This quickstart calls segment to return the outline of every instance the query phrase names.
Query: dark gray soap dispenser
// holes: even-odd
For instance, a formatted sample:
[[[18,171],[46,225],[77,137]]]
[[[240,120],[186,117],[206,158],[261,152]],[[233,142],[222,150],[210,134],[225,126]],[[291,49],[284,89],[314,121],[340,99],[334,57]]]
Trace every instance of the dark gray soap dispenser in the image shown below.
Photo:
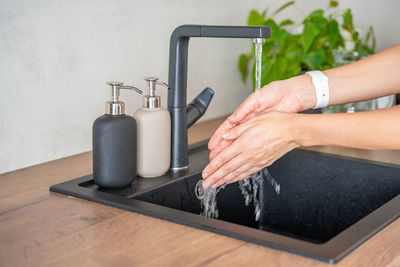
[[[137,175],[137,129],[136,122],[134,118],[125,114],[124,103],[119,101],[120,89],[131,89],[141,94],[142,91],[132,86],[126,86],[121,82],[108,82],[107,84],[111,86],[111,96],[112,100],[106,103],[106,114],[96,119],[93,125],[92,135],[93,155],[93,175],[95,183],[100,187],[112,189],[129,186]]]

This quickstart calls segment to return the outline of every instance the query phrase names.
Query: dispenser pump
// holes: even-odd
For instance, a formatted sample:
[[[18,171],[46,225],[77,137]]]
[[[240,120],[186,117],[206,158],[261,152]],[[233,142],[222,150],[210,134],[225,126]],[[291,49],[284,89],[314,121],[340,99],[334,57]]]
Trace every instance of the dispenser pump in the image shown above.
[[[125,113],[125,107],[124,102],[120,101],[119,100],[120,93],[120,89],[130,89],[135,91],[140,94],[142,94],[142,90],[132,86],[123,85],[123,83],[114,81],[115,82],[107,82],[108,85],[110,85],[111,93],[111,101],[106,102],[106,114],[111,115],[116,115],[114,116],[126,114]]]
[[[161,102],[160,97],[156,95],[156,85],[162,85],[166,87],[167,88],[169,88],[168,84],[164,83],[166,82],[158,81],[160,79],[156,77],[145,77],[144,79],[147,83],[148,95],[145,95],[143,99],[143,107],[151,109],[156,108],[160,108],[161,104]]]

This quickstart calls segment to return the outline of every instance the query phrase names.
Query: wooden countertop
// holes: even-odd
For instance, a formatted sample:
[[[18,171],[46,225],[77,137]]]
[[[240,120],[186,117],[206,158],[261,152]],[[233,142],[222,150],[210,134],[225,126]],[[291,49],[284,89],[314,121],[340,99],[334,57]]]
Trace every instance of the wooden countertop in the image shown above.
[[[206,266],[327,266],[327,264],[310,259],[205,231],[83,200],[50,193],[49,186],[53,184],[90,174],[92,169],[91,153],[89,152],[0,175],[0,266]],[[400,218],[342,260],[335,266],[400,266]],[[312,149],[321,151],[393,163],[400,164],[400,151],[370,151],[338,148],[320,147]],[[217,119],[191,127],[188,140],[192,143],[209,138],[221,121]]]

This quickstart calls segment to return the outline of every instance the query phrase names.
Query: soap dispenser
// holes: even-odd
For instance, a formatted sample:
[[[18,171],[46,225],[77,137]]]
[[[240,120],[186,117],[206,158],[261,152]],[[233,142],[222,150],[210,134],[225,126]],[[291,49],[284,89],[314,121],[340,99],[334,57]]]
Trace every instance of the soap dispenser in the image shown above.
[[[132,86],[126,86],[121,82],[107,82],[111,90],[111,101],[106,102],[106,114],[96,119],[93,125],[92,135],[93,155],[93,172],[94,182],[101,187],[111,189],[129,186],[137,175],[137,150],[136,127],[136,123],[134,118],[125,114],[123,102],[119,101],[120,89],[131,89],[141,94],[142,91]]]
[[[161,107],[161,101],[160,97],[156,95],[156,86],[161,85],[167,88],[169,87],[166,83],[158,81],[159,79],[155,77],[147,77],[143,79],[147,82],[148,95],[145,95],[143,99],[143,107],[135,112],[134,117],[137,123],[138,152],[137,169],[138,175],[142,177],[156,177],[162,175],[167,172],[170,166],[171,122],[169,111]]]

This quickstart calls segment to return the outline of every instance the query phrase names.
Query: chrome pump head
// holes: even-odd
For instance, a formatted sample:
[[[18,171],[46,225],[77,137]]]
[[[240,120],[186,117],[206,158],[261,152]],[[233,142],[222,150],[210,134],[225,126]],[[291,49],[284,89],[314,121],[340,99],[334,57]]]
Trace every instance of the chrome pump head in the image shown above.
[[[148,95],[145,95],[143,99],[143,107],[151,109],[156,108],[160,108],[161,104],[161,100],[159,96],[156,95],[156,85],[162,85],[167,88],[169,88],[168,84],[164,83],[166,82],[158,81],[160,79],[156,77],[145,77],[144,79],[147,83]]]
[[[112,82],[107,82],[108,85],[110,85],[111,93],[111,101],[106,102],[106,114],[111,115],[116,115],[114,116],[126,114],[125,113],[125,107],[124,102],[120,101],[119,100],[120,93],[120,89],[130,89],[135,91],[140,94],[142,94],[142,90],[141,90],[137,88],[136,87],[123,85],[123,82],[120,82],[114,81]]]

